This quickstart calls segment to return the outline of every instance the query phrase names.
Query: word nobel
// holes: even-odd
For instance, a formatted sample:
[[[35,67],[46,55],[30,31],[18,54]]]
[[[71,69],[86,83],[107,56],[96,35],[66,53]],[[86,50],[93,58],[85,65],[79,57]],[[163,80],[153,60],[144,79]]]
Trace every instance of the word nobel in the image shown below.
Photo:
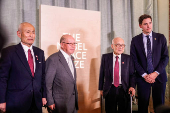
[[[77,43],[75,50],[83,50],[87,51],[86,46],[85,48],[85,43]],[[57,48],[60,48],[60,44],[61,43],[57,42]]]

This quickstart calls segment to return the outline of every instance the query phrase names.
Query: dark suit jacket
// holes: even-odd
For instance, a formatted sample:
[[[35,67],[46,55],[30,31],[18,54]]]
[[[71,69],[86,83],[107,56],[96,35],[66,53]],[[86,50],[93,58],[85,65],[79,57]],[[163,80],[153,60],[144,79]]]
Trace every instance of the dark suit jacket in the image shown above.
[[[31,71],[28,63],[23,49],[20,43],[17,45],[11,46],[6,48],[2,50],[2,54],[0,62],[0,103],[2,103],[6,102],[7,108],[7,112],[18,113],[23,113],[27,111],[30,107],[32,100],[33,95],[34,95],[35,101],[36,106],[40,109],[42,109],[42,98],[46,98],[45,83],[44,81],[45,77],[44,78],[45,72],[45,65],[44,52],[40,49],[36,47],[33,46],[34,55],[35,55],[36,68],[35,73],[33,78],[31,72]]]
[[[152,32],[153,41],[152,52],[152,56],[154,71],[156,71],[160,73],[156,79],[156,81],[158,80],[163,83],[167,81],[167,77],[166,73],[165,68],[167,64],[169,59],[167,45],[166,39],[163,34],[159,34],[159,33]],[[143,41],[143,34],[141,33],[133,38],[131,42],[131,50],[130,52],[135,64],[135,68],[137,72],[139,78],[142,74],[147,73],[147,60],[145,51]]]
[[[99,90],[103,90],[103,97],[105,97],[109,91],[111,87],[113,80],[113,53],[109,53],[107,54],[103,54],[101,62],[100,72],[99,85]],[[133,61],[130,56],[125,54],[121,54],[121,80],[123,87],[124,91],[127,92],[129,88],[130,87],[134,87],[135,89],[135,81],[134,66]]]
[[[72,113],[75,108],[78,110],[78,97],[76,81],[77,77],[76,74],[76,70],[73,62],[74,72],[74,79],[66,60],[60,50],[59,52],[55,53],[49,57],[46,61],[46,79],[47,97],[47,104],[50,105],[55,104],[55,108],[57,113]],[[73,57],[72,58],[73,60]]]

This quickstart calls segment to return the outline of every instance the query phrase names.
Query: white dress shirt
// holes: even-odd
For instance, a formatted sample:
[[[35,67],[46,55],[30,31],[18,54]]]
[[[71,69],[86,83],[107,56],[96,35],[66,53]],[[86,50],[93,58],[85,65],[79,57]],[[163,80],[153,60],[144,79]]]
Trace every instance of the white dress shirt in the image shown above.
[[[24,50],[25,56],[26,54],[27,62],[28,60],[28,49],[32,50],[31,51],[32,57],[33,55],[34,68],[34,73],[36,68],[35,60],[34,51],[33,53],[32,45],[29,47],[23,44],[22,45],[22,41],[21,44]]]
[[[147,35],[143,33],[143,42],[146,56],[147,58],[147,36],[146,38]],[[149,34],[149,38],[151,43],[151,51],[152,49],[153,43],[152,36],[152,32]]]
[[[60,50],[66,60],[67,63],[69,67],[70,68],[69,63],[71,63],[72,67],[71,65],[72,68],[69,70],[71,70],[73,77],[74,79],[74,71],[73,64],[71,58],[71,54],[70,56],[60,48]],[[70,61],[69,60],[70,58]]]

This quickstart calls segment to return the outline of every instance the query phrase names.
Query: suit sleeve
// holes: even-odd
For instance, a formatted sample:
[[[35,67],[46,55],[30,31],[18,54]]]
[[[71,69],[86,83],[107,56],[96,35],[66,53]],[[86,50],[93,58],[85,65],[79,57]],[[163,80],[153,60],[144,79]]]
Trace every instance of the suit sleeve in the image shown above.
[[[100,69],[99,82],[99,90],[103,90],[104,78],[105,75],[103,74],[105,74],[104,71],[105,70],[104,67],[105,62],[104,57],[104,55],[102,55],[101,64]]]
[[[160,73],[162,73],[162,72],[165,68],[169,60],[168,52],[167,43],[165,36],[163,34],[163,37],[161,37],[163,41],[162,42],[161,54],[161,58],[158,65],[155,70],[156,71]]]
[[[49,58],[48,58],[46,62],[46,66],[45,73],[46,73],[45,78],[46,84],[47,98],[47,105],[51,105],[54,104],[54,100],[52,92],[53,92],[53,83],[56,72],[56,70],[52,60]]]
[[[136,47],[135,42],[132,38],[131,44],[130,55],[132,58],[134,62],[135,68],[138,73],[138,74],[142,76],[142,74],[147,73],[146,71],[145,73],[145,71],[139,63],[138,61],[138,57],[136,51],[137,51],[135,45]]]
[[[129,70],[130,74],[129,72],[130,77],[130,81],[129,84],[130,82],[130,87],[133,87],[135,89],[136,84],[136,80],[135,69],[133,60],[131,56],[130,57],[130,66],[129,64],[130,67],[129,68],[130,72]]]
[[[42,98],[46,98],[46,88],[45,75],[45,62],[44,51],[43,54],[43,58],[42,65],[43,63],[42,68]]]
[[[2,103],[6,102],[6,98],[7,84],[9,76],[9,72],[11,67],[11,62],[8,50],[4,50],[3,48],[1,55],[0,64],[0,103]]]

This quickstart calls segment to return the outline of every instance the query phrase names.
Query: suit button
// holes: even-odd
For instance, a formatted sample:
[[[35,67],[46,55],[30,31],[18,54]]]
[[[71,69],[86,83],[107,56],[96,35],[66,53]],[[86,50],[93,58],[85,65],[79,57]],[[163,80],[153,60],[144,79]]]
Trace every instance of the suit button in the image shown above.
[[[30,90],[30,92],[33,92],[33,90]]]
[[[72,94],[75,95],[75,93]]]

